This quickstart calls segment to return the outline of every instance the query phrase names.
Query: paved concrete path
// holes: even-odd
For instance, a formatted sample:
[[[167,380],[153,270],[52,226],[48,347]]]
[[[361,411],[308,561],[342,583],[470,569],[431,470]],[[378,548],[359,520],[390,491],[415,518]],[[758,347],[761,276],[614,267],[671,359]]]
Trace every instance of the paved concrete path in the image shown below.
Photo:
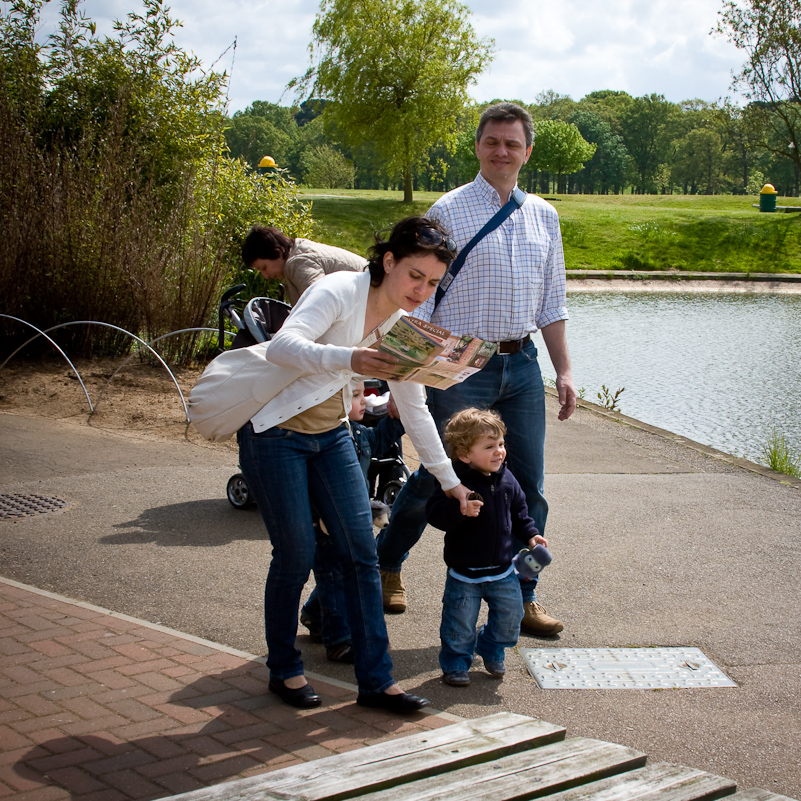
[[[583,408],[567,423],[558,423],[550,400],[546,492],[551,504],[548,535],[555,560],[543,577],[540,600],[566,624],[561,637],[550,640],[521,637],[520,647],[698,646],[738,684],[737,688],[693,690],[539,690],[518,653],[509,654],[509,675],[500,683],[476,667],[469,689],[442,685],[437,664],[440,595],[444,580],[439,533],[429,528],[403,569],[411,603],[407,614],[388,617],[396,676],[404,688],[427,695],[441,711],[470,718],[505,709],[567,726],[568,736],[589,736],[646,751],[651,760],[682,763],[789,796],[801,797],[801,613],[797,600],[801,570],[801,481],[787,481],[674,436],[615,416]],[[155,737],[159,747],[185,747],[173,739],[200,737],[242,711],[237,683],[231,696],[190,703],[216,689],[241,671],[248,700],[243,711],[278,727],[268,744],[253,741],[240,753],[229,746],[236,734],[208,743],[208,752],[188,756],[183,782],[218,781],[253,771],[264,754],[266,767],[358,745],[417,726],[439,725],[448,718],[366,720],[353,703],[352,670],[326,661],[324,651],[299,632],[308,670],[331,681],[320,683],[323,709],[299,714],[263,696],[265,669],[247,657],[263,654],[262,593],[270,546],[257,513],[235,511],[224,498],[225,482],[236,466],[235,451],[192,442],[170,443],[125,437],[75,423],[0,414],[0,493],[41,494],[66,501],[60,511],[0,521],[0,577],[145,621],[133,636],[115,615],[91,617],[93,627],[105,628],[110,640],[129,637],[164,661],[166,673],[137,685],[137,692],[157,698],[166,730],[144,730],[132,739],[106,737],[106,723],[88,749],[133,746],[141,753]],[[7,584],[4,610],[13,634],[3,641],[0,737],[9,737],[14,755],[0,779],[15,798],[82,798],[53,777],[40,789],[8,783],[26,764],[24,715],[38,715],[54,692],[69,696],[68,683],[16,673],[28,658],[7,643],[33,641],[46,659],[59,659],[60,648],[72,649],[84,630],[66,633],[67,643],[34,634],[65,617],[85,625],[84,608]],[[29,750],[38,758],[78,751],[78,740],[55,719]],[[26,604],[39,605],[56,604],[27,634],[15,635]],[[130,787],[102,798],[158,798],[134,770]],[[90,737],[92,704],[73,701],[69,716]],[[84,698],[115,689],[93,680]],[[209,641],[200,644],[180,634],[153,629],[151,623]],[[55,676],[90,676],[92,669],[57,671]],[[201,717],[185,721],[175,713],[179,707]],[[8,695],[28,697],[28,711]],[[216,777],[210,763],[228,763]],[[191,644],[188,658],[176,640]],[[337,738],[338,726],[356,732]],[[80,649],[62,657],[81,660]],[[27,679],[37,688],[25,695]]]

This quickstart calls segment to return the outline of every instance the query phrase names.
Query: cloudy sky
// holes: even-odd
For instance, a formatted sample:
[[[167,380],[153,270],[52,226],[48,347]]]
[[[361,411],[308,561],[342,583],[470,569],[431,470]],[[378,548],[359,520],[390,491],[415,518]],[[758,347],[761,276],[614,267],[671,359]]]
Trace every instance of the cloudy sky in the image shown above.
[[[469,92],[479,102],[501,97],[532,103],[539,93],[549,89],[577,100],[592,91],[606,89],[623,90],[635,96],[659,92],[672,102],[696,98],[712,102],[730,94],[731,72],[742,64],[741,54],[721,37],[710,35],[723,0],[462,0],[472,10],[472,23],[478,34],[495,40],[495,59]],[[164,0],[173,17],[184,22],[176,37],[179,46],[198,55],[205,65],[229,72],[229,111],[245,109],[255,99],[290,104],[294,96],[284,93],[287,82],[304,73],[309,64],[308,43],[320,0]],[[139,8],[133,0],[84,0],[84,12],[98,23],[99,33],[111,32],[111,21]],[[236,39],[236,50],[228,49]]]

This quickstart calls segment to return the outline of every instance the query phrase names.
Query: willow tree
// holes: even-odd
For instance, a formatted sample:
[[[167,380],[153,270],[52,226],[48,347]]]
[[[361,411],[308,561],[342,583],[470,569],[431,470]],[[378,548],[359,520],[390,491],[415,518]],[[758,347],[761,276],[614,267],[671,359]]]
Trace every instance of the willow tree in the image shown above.
[[[493,40],[478,38],[469,20],[469,9],[454,0],[322,0],[313,28],[313,38],[310,45],[311,65],[304,76],[289,83],[300,94],[336,101],[326,104],[324,114],[353,149],[368,141],[385,164],[388,173],[403,176],[404,202],[413,201],[412,174],[434,144],[455,135],[457,116],[468,101],[467,90],[491,59]]]

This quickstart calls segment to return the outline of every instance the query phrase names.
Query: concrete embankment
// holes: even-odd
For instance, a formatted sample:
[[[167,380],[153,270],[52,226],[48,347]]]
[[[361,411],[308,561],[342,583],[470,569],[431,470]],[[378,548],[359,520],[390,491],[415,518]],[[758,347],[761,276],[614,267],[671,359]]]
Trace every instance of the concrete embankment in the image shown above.
[[[568,290],[605,292],[612,291],[627,292],[638,291],[661,292],[687,292],[794,293],[801,294],[801,274],[700,272],[660,271],[598,270],[567,270]]]

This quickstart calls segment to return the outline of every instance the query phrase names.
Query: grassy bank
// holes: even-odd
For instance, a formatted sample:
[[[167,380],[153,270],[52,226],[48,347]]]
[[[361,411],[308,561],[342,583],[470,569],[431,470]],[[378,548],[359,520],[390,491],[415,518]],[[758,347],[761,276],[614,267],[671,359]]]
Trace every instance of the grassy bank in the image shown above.
[[[759,199],[750,196],[608,195],[564,195],[550,198],[560,214],[567,265],[573,269],[687,270],[710,272],[801,272],[801,213],[761,214],[752,206]],[[439,195],[435,193],[417,193],[413,205],[402,204],[400,192],[345,190],[318,191],[308,190],[304,193],[313,204],[312,212],[315,222],[314,236],[321,241],[363,253],[373,241],[373,232],[387,227],[408,214],[423,214]],[[779,199],[778,205],[801,205],[801,198]]]

